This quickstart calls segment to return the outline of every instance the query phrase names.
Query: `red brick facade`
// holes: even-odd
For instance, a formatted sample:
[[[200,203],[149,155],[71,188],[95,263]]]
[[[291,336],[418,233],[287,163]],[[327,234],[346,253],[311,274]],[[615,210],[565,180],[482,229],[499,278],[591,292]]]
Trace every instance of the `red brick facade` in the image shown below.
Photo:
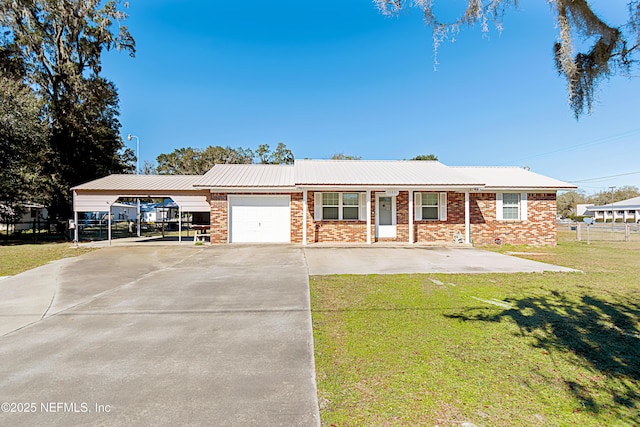
[[[525,244],[537,246],[556,245],[556,193],[527,193],[527,208],[528,214],[526,220],[496,220],[496,193],[470,193],[470,235],[471,243],[477,246],[494,245],[497,241],[503,244]],[[447,220],[426,220],[414,221],[413,227],[414,243],[452,243],[457,236],[465,236],[465,194],[456,192],[447,192]],[[314,221],[314,192],[309,190],[307,200],[307,243],[339,242],[350,243],[365,243],[367,238],[366,220],[330,220]],[[375,191],[371,191],[371,242],[386,241],[409,242],[409,215],[415,214],[409,211],[409,191],[400,191],[396,199],[396,238],[388,239],[377,239],[375,223]],[[228,212],[227,193],[211,193],[211,243],[228,243]],[[262,194],[281,195],[289,195],[291,199],[291,243],[303,243],[303,215],[304,205],[302,191],[292,193],[233,193],[240,195]]]

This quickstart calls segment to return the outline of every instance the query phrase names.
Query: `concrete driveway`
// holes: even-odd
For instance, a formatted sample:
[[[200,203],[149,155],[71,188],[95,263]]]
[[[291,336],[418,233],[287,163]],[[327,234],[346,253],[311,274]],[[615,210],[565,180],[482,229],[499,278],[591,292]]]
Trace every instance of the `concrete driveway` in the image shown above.
[[[569,269],[470,248],[402,247],[304,247],[291,245],[157,246],[145,244],[134,246],[115,246],[50,264],[0,281],[0,425],[24,426],[41,425],[121,425],[258,425],[311,426],[319,424],[307,275],[346,273],[354,274],[507,272],[528,271],[574,271]]]
[[[301,249],[290,246],[233,246],[217,247],[116,247],[103,249],[80,257],[56,262],[42,268],[0,281],[0,321],[6,327],[0,338],[0,425],[24,426],[41,425],[239,425],[317,425],[319,421],[314,372],[307,269]]]

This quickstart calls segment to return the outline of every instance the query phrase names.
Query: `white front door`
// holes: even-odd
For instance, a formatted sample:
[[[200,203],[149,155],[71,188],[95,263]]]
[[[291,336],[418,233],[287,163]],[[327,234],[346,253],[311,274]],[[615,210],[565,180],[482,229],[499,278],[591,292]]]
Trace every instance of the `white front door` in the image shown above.
[[[233,243],[263,243],[290,242],[290,197],[266,195],[237,196],[231,195],[229,199],[229,241]]]
[[[384,193],[377,193],[376,196],[375,222],[376,226],[376,237],[381,238],[396,238],[396,196],[389,196]]]

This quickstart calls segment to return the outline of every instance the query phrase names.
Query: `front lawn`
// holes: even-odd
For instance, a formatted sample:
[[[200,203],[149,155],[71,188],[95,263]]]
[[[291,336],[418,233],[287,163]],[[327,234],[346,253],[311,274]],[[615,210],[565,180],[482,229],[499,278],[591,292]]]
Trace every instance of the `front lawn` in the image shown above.
[[[71,243],[45,243],[0,245],[0,276],[14,275],[19,273],[45,264],[58,259],[80,255],[95,249],[81,248],[74,248]]]
[[[555,248],[517,248],[518,252],[531,251],[533,259],[580,269],[585,273],[554,273],[534,274],[317,276],[310,278],[318,391],[322,421],[326,425],[412,425],[445,426],[471,423],[477,426],[591,426],[640,425],[640,282],[638,271],[640,264],[640,243],[573,242],[568,239]]]

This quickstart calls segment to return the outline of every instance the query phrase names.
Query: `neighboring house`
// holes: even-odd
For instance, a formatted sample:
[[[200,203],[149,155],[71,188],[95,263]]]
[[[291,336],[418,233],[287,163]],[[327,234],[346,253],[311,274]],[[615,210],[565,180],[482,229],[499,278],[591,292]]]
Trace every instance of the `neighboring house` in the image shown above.
[[[173,199],[183,212],[189,212],[189,206],[196,206],[200,213],[206,208],[210,213],[210,243],[265,242],[308,243],[370,243],[377,242],[442,243],[463,242],[481,245],[500,243],[542,245],[556,245],[556,192],[560,189],[575,189],[573,185],[515,167],[450,167],[436,161],[334,161],[298,160],[292,165],[216,165],[203,176],[163,176],[113,175],[74,188],[74,209],[77,213],[93,203],[113,203],[119,197],[150,197],[162,194]]]
[[[592,205],[586,204],[576,204],[575,216],[593,216],[593,212],[591,212],[587,209]]]
[[[633,198],[601,206],[595,206],[591,205],[587,206],[583,215],[595,217],[596,221],[609,222],[621,221],[624,222],[640,222],[640,197]]]
[[[114,203],[111,208],[112,219],[118,221],[136,221],[137,215],[137,206],[135,205],[120,203]]]
[[[42,205],[34,203],[22,203],[22,209],[23,211],[21,216],[11,224],[0,224],[0,230],[10,232],[33,229],[34,225],[39,229],[44,228],[48,217],[48,211],[46,207]],[[14,212],[12,209],[10,212]]]

